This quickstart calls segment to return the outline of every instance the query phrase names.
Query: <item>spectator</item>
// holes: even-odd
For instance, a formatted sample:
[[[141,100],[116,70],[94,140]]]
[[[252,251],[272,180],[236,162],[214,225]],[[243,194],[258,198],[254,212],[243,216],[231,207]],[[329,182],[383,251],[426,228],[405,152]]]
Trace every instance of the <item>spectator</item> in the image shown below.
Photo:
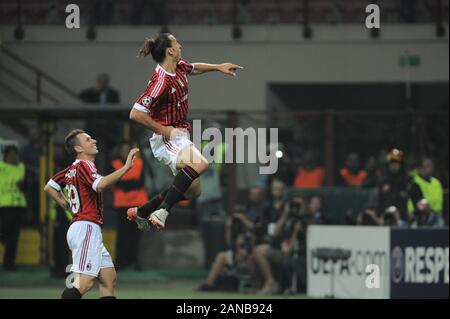
[[[138,261],[138,250],[140,237],[140,233],[135,224],[127,220],[126,216],[127,208],[135,206],[140,206],[144,204],[149,200],[145,189],[144,178],[144,166],[142,158],[136,158],[134,165],[112,188],[114,199],[114,206],[117,212],[118,222],[117,255],[117,269],[122,269],[133,266],[140,271],[140,265]],[[127,141],[122,141],[119,146],[119,158],[112,162],[112,167],[116,170],[124,166],[129,152],[132,148],[131,143]]]
[[[39,187],[40,157],[41,149],[41,145],[43,145],[42,135],[36,130],[31,130],[29,133],[29,143],[21,149],[20,156],[23,161],[26,168],[26,178],[24,188],[24,192],[26,196],[27,203],[26,212],[26,220],[22,220],[22,223],[26,222],[27,224],[36,225],[39,223],[39,205],[40,201],[39,196],[40,192],[38,191]]]
[[[410,178],[413,178],[419,174],[419,161],[417,157],[413,154],[410,154],[406,157],[405,162],[405,168],[407,173]]]
[[[394,149],[386,155],[386,163],[387,168],[385,176],[383,176],[379,183],[380,205],[380,210],[384,212],[387,207],[394,206],[399,210],[401,219],[406,220],[406,204],[408,195],[407,190],[409,179],[403,166],[403,152],[397,149]]]
[[[369,188],[373,188],[378,186],[380,177],[379,175],[380,173],[379,166],[378,162],[374,156],[370,156],[367,160],[365,164],[365,169],[367,173],[367,177],[364,182],[362,187]]]
[[[321,197],[316,195],[316,196],[311,197],[308,204],[308,208],[307,213],[308,213],[310,217],[309,224],[318,224],[327,223],[327,219],[322,210],[322,201]]]
[[[225,242],[229,248],[228,250],[217,254],[212,266],[206,282],[199,287],[198,290],[205,291],[220,289],[221,285],[216,282],[220,279],[222,274],[234,271],[234,276],[236,273],[254,274],[250,266],[253,262],[252,249],[255,244],[259,244],[263,242],[267,227],[267,221],[268,203],[264,200],[265,196],[265,189],[260,185],[253,185],[248,191],[248,197],[246,206],[237,205],[234,209],[233,214],[225,221]]]
[[[365,181],[367,177],[366,171],[360,168],[360,158],[358,154],[354,153],[350,153],[347,157],[346,162],[346,166],[340,170],[340,176],[341,180],[340,184],[343,186],[358,187],[362,186]]]
[[[253,226],[252,230],[256,240],[257,245],[262,241],[264,236],[266,232],[267,213],[269,205],[268,201],[265,200],[266,196],[266,189],[259,185],[254,185],[249,189],[248,196],[248,201],[245,209],[247,219],[251,222]]]
[[[297,241],[300,234],[304,229],[301,220],[302,216],[306,210],[305,202],[303,196],[297,196],[292,199],[288,206],[287,204],[284,210],[269,234],[272,239],[271,245],[265,243],[255,246],[253,253],[253,257],[255,262],[256,270],[261,273],[263,281],[262,289],[259,290],[258,294],[270,294],[278,292],[280,287],[279,283],[282,279],[282,270],[285,265],[289,263],[290,257],[292,256],[295,247],[298,243]]]
[[[92,135],[97,137],[97,144],[100,151],[99,155],[96,160],[97,167],[100,171],[107,170],[108,165],[107,164],[108,161],[107,154],[104,150],[112,150],[116,145],[117,141],[121,139],[121,125],[118,120],[108,119],[103,119],[96,117],[94,118],[89,118],[86,122],[86,131],[89,131]],[[81,100],[86,103],[95,103],[103,105],[120,102],[119,94],[118,91],[110,87],[110,76],[106,73],[100,73],[97,78],[97,83],[96,87],[89,88],[82,91],[79,96]]]
[[[357,220],[357,225],[368,226],[377,226],[381,225],[381,219],[375,207],[367,207],[363,212],[358,215]]]
[[[318,166],[316,156],[313,151],[309,150],[304,153],[302,166],[298,170],[294,183],[294,188],[317,188],[322,187],[324,182],[325,172],[323,167]]]
[[[0,239],[5,243],[5,249],[3,266],[6,271],[16,271],[15,261],[22,217],[26,211],[27,202],[22,189],[25,178],[25,165],[18,160],[18,148],[14,145],[8,145],[3,147],[3,159],[0,163],[0,216],[1,228]]]
[[[406,227],[407,224],[405,222],[401,217],[401,216],[400,212],[398,208],[394,206],[390,206],[384,210],[383,214],[381,217],[380,221],[380,225],[384,225],[386,226],[402,228]]]
[[[314,224],[325,224],[326,220],[324,214],[322,212],[322,201],[320,196],[312,196],[306,204],[306,209],[299,209],[299,217],[293,217],[296,223],[291,230],[292,234],[290,242],[290,249],[284,250],[287,256],[281,264],[280,283],[282,290],[286,293],[306,293],[307,270],[306,249],[306,231],[308,226]]]
[[[412,221],[414,225],[442,226],[445,224],[443,216],[443,202],[444,202],[442,185],[438,179],[432,176],[434,169],[434,163],[432,159],[427,157],[425,157],[421,160],[418,175],[413,178],[409,187],[408,210],[409,217]]]
[[[267,212],[267,222],[270,223],[275,223],[277,219],[281,216],[284,210],[287,203],[286,192],[285,194],[286,185],[284,182],[278,179],[274,179],[271,183],[271,192],[270,201]]]
[[[119,92],[115,89],[110,87],[110,76],[106,73],[100,73],[97,78],[97,83],[96,87],[89,88],[84,90],[80,92],[79,96],[82,101],[86,103],[98,103],[102,105],[112,103],[119,103],[120,99]]]
[[[230,286],[231,280],[231,290],[237,290],[237,285],[232,283],[236,281],[238,275],[253,275],[253,270],[252,251],[255,239],[251,232],[255,229],[255,224],[250,221],[245,210],[244,206],[238,205],[234,208],[232,216],[228,218],[225,225],[226,239],[229,249],[226,251],[219,252],[216,256],[209,273],[206,282],[199,286],[198,291],[207,291],[220,290]],[[221,280],[221,276],[226,277],[228,282]]]

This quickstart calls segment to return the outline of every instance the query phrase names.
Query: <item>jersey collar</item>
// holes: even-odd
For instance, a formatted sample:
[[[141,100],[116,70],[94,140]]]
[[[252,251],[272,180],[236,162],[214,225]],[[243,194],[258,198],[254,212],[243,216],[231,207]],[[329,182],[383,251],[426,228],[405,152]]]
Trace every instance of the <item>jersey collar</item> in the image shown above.
[[[158,64],[156,68],[156,71],[161,70],[165,73],[171,76],[176,76],[176,73],[171,73],[167,71],[159,64]]]

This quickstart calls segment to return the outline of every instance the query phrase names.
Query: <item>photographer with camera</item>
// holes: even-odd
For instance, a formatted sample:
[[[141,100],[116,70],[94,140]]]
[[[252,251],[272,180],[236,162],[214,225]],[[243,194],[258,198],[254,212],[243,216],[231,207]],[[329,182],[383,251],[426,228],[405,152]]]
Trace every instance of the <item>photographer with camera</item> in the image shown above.
[[[406,227],[406,225],[405,221],[401,219],[401,214],[399,210],[396,206],[391,206],[387,207],[383,213],[383,214],[380,219],[380,225],[388,226],[393,227],[402,228]]]
[[[366,226],[377,226],[381,225],[381,218],[378,213],[377,209],[374,207],[368,207],[362,212],[357,216],[357,225]]]
[[[265,211],[261,209],[261,215],[255,214],[250,215],[246,207],[242,205],[235,205],[232,215],[228,217],[225,223],[225,237],[226,243],[229,249],[218,253],[211,267],[209,274],[205,283],[201,284],[197,290],[202,291],[227,290],[236,290],[238,285],[238,277],[243,275],[252,276],[253,274],[254,263],[252,257],[252,251],[256,241],[260,241],[262,232],[265,227],[264,217]],[[250,190],[249,196],[252,197],[252,191]]]
[[[286,269],[290,269],[292,264],[292,257],[294,253],[298,253],[302,241],[304,243],[306,225],[313,219],[309,213],[305,198],[301,195],[297,195],[292,198],[290,202],[286,205],[281,215],[276,222],[269,224],[269,234],[271,239],[271,243],[258,245],[253,249],[253,255],[257,270],[261,273],[263,281],[262,289],[257,293],[262,294],[270,294],[278,292],[281,284],[281,288],[286,288]]]

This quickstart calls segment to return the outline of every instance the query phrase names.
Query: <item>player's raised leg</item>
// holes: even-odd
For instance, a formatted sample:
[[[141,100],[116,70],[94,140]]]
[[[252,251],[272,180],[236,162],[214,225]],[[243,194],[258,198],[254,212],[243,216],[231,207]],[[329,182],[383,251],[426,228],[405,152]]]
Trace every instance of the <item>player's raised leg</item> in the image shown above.
[[[165,228],[165,221],[172,207],[181,200],[185,198],[185,194],[194,182],[208,167],[208,162],[199,151],[193,145],[189,145],[179,152],[177,160],[177,169],[180,169],[162,202],[159,209],[150,215],[149,219],[152,224],[161,229]],[[190,191],[195,197],[200,195],[201,189],[200,183],[196,183]]]

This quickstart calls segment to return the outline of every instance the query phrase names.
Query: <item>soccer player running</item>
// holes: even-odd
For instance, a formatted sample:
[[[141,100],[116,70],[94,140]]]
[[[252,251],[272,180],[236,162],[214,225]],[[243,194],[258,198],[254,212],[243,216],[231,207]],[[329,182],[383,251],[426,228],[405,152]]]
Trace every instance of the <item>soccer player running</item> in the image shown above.
[[[121,168],[106,176],[102,176],[97,173],[94,162],[98,152],[96,140],[79,128],[70,132],[65,138],[64,144],[67,151],[75,157],[75,161],[69,166],[52,177],[48,182],[44,189],[60,206],[72,212],[72,220],[67,235],[67,240],[73,259],[71,271],[76,274],[75,282],[71,288],[67,287],[61,295],[61,299],[79,299],[91,289],[98,276],[101,299],[115,299],[115,290],[116,272],[110,255],[103,244],[101,229],[103,222],[103,206],[102,191],[116,182],[131,169],[139,149],[135,148],[129,152],[125,165]],[[63,187],[67,192],[67,199],[63,193]]]
[[[150,146],[155,157],[170,167],[175,178],[173,182],[167,189],[156,196],[143,206],[130,208],[127,213],[129,220],[135,220],[139,229],[148,229],[149,221],[159,229],[163,229],[170,210],[179,200],[195,198],[201,194],[201,186],[199,177],[208,167],[208,162],[194,145],[189,138],[190,125],[187,121],[188,105],[188,75],[197,75],[212,71],[218,71],[228,75],[236,76],[236,70],[243,67],[230,63],[215,64],[197,63],[191,64],[181,59],[181,52],[182,46],[172,34],[164,33],[158,35],[156,39],[146,39],[139,55],[143,57],[151,54],[154,61],[158,64],[151,77],[144,92],[135,103],[130,113],[130,119],[154,131],[153,135],[150,139]]]

